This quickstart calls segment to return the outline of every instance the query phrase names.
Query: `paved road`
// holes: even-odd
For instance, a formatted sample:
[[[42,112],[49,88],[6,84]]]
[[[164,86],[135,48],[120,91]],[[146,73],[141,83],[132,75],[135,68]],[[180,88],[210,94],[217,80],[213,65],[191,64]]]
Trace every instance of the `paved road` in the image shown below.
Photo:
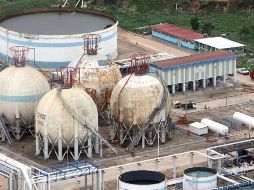
[[[197,103],[197,109],[192,110],[188,110],[188,113],[192,113],[196,112],[203,111],[205,110],[205,106],[209,109],[213,109],[223,107],[227,106],[226,105],[226,98],[222,98],[213,100],[207,101],[205,101]],[[250,93],[248,94],[244,94],[236,96],[230,97],[227,98],[227,104],[228,106],[241,104],[246,103],[252,101],[254,101],[254,93]],[[185,114],[186,112],[185,110],[179,109],[173,109],[173,112],[179,114]]]
[[[140,35],[129,32],[126,31],[122,29],[118,29],[118,38],[122,40],[124,40],[142,47],[148,49],[150,49],[158,53],[165,52],[175,55],[177,57],[187,56],[190,55],[190,54],[184,51],[179,50],[172,46],[168,45],[165,44],[149,38],[144,37]]]

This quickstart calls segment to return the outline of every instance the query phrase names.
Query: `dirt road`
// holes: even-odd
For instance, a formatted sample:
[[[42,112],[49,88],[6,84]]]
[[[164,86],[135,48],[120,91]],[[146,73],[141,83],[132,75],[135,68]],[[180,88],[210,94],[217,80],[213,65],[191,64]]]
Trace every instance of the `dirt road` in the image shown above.
[[[244,75],[237,73],[237,82],[240,84],[254,85],[254,81],[252,80],[251,79],[249,75]]]

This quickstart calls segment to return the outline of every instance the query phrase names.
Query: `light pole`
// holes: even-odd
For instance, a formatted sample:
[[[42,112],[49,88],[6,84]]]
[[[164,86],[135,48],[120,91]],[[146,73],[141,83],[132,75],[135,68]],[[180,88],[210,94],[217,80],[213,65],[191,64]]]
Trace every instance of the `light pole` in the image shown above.
[[[228,80],[226,78],[226,108],[228,105]]]

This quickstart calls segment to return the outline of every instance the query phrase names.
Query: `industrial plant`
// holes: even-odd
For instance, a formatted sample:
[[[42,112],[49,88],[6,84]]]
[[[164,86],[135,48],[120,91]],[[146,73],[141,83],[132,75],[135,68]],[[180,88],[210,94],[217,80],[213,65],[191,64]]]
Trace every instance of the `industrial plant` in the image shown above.
[[[254,83],[248,75],[237,70],[237,59],[245,53],[245,45],[219,37],[213,37],[168,23],[163,23],[149,26],[151,33],[147,36],[131,33],[118,28],[118,20],[113,16],[101,11],[84,8],[84,1],[78,1],[83,8],[67,8],[68,1],[64,1],[64,5],[54,8],[25,10],[0,17],[0,167],[0,190],[137,190],[204,190],[254,189]],[[225,46],[219,46],[223,42]]]

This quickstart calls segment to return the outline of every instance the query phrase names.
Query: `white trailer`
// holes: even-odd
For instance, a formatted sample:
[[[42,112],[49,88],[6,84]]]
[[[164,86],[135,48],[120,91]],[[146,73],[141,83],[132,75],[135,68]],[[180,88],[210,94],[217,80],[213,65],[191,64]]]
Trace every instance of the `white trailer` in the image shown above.
[[[206,118],[205,118],[201,120],[201,124],[202,123],[208,126],[208,129],[212,131],[217,133],[218,134],[223,135],[227,135],[229,130],[228,127],[219,123],[218,123]]]
[[[238,112],[235,112],[233,116],[234,119],[243,123],[247,125],[251,128],[254,128],[254,117],[252,117],[248,115]]]
[[[198,122],[193,122],[195,123],[191,123],[189,126],[189,131],[200,136],[203,135],[207,134],[208,132],[208,126],[202,123]]]

